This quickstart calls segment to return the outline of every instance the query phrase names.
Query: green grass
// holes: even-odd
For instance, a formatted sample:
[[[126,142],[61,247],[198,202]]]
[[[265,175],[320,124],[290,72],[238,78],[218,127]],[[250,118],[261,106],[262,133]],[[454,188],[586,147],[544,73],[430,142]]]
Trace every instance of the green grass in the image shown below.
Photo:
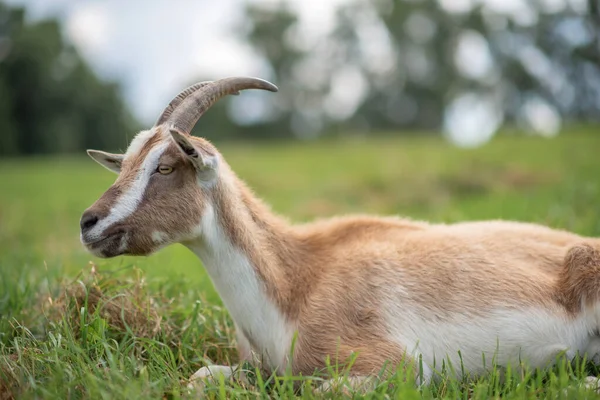
[[[114,179],[113,175],[82,156],[7,160],[0,161],[0,398],[186,398],[185,380],[206,362],[231,363],[236,361],[232,324],[198,259],[181,246],[172,246],[149,258],[124,257],[108,260],[93,259],[78,243],[78,220],[83,210],[99,197]],[[600,128],[571,130],[554,139],[505,135],[476,150],[456,149],[439,139],[379,139],[280,144],[228,144],[220,148],[231,165],[273,208],[297,221],[350,212],[397,214],[433,221],[452,221],[500,218],[537,222],[591,236],[600,236]],[[511,374],[501,382],[494,374],[469,383],[449,378],[419,390],[400,373],[365,396],[373,398],[504,398],[559,397],[580,398],[591,398],[596,395],[577,386],[583,376],[597,373],[591,365],[562,363],[547,372]],[[292,397],[294,377],[261,377],[248,386],[234,383],[215,384],[206,388],[210,397]],[[312,397],[309,379],[305,377],[297,396]],[[317,397],[336,397],[337,393],[326,393]]]

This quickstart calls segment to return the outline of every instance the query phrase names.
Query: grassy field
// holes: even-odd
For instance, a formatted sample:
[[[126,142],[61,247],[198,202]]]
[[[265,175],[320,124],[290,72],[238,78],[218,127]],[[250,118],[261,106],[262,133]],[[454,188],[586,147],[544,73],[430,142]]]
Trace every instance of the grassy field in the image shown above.
[[[113,182],[114,176],[88,159],[63,157],[0,161],[0,400],[13,398],[100,398],[115,399],[188,397],[184,380],[207,362],[229,363],[235,361],[232,325],[198,259],[178,244],[148,258],[121,257],[109,260],[93,259],[78,242],[78,221],[82,212]],[[600,236],[600,128],[571,130],[554,139],[505,135],[476,150],[456,149],[439,139],[382,139],[335,141],[304,144],[251,145],[243,144],[221,146],[222,152],[232,166],[273,208],[297,221],[349,212],[396,214],[434,221],[451,221],[500,218],[537,222],[591,236]],[[563,363],[549,371],[510,376],[502,383],[494,374],[469,383],[449,379],[418,389],[400,374],[365,396],[375,398],[585,398],[596,396],[577,385],[583,376],[597,374],[593,365]],[[300,392],[293,394],[294,377],[275,378],[263,377],[246,386],[224,383],[208,387],[207,395],[217,398],[268,396],[273,397],[312,396],[307,378]],[[331,398],[340,394],[332,392],[322,395]]]

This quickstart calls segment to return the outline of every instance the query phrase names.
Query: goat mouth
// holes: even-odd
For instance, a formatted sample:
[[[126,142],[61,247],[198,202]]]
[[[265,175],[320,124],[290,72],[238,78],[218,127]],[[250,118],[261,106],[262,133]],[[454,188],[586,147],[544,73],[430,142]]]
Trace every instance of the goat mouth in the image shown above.
[[[106,257],[113,257],[119,255],[123,253],[123,240],[127,232],[121,231],[115,233],[108,235],[96,240],[88,241],[82,240],[83,245],[93,254],[99,257],[105,258]]]
[[[89,241],[85,240],[85,238],[82,238],[82,243],[87,247],[96,247],[101,244],[110,240],[113,239],[121,238],[126,233],[124,232],[116,232],[118,233],[111,234],[95,240]]]
[[[87,241],[83,238],[82,237],[81,241],[84,246],[92,246],[100,243],[110,238],[110,236],[108,236],[96,240],[88,241]]]

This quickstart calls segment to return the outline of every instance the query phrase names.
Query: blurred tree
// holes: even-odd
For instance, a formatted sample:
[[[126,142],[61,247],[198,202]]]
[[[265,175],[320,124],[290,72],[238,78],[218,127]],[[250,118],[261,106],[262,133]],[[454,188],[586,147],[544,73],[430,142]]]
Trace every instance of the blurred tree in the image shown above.
[[[0,3],[0,153],[5,155],[70,152],[91,147],[106,149],[118,149],[126,146],[126,137],[136,128],[136,124],[122,100],[117,85],[100,81],[82,59],[72,46],[66,44],[61,35],[57,21],[43,21],[31,24],[24,23],[24,9],[9,7]]]
[[[269,10],[258,7],[249,6],[247,11],[251,25],[241,27],[243,40],[253,44],[262,57],[267,60],[272,71],[277,71],[277,85],[281,91],[276,95],[257,91],[247,91],[241,96],[228,98],[217,103],[199,121],[195,128],[194,133],[212,140],[224,140],[235,138],[254,140],[259,139],[288,139],[293,136],[288,127],[300,119],[295,111],[306,112],[306,108],[300,106],[308,93],[305,87],[297,85],[299,81],[292,79],[293,70],[303,54],[290,46],[282,45],[282,37],[297,21],[297,17],[283,3],[280,8]],[[197,78],[190,80],[190,84],[208,79]]]
[[[291,1],[261,2],[247,0],[244,21],[237,31],[240,38],[251,45],[264,62],[265,70],[260,74],[281,87],[278,95],[253,91],[219,103],[198,122],[196,133],[212,139],[314,137],[324,130],[342,133],[395,130],[399,128],[433,131],[443,126],[452,130],[494,131],[503,123],[513,123],[552,133],[561,119],[600,121],[600,13],[598,0],[514,0],[510,2],[463,0],[339,0],[332,21],[309,25]],[[122,150],[137,126],[121,98],[118,85],[99,80],[73,47],[63,41],[57,21],[25,23],[23,10],[0,4],[0,155],[66,152],[91,147]],[[465,125],[455,123],[456,115],[468,116],[477,112],[479,116]]]
[[[282,122],[300,136],[312,135],[324,127],[330,130],[385,130],[400,127],[415,129],[435,129],[452,122],[448,114],[460,104],[463,115],[475,108],[488,107],[488,112],[473,128],[490,123],[494,131],[501,123],[515,123],[550,133],[561,119],[600,122],[600,12],[597,0],[518,0],[505,4],[501,2],[438,0],[352,0],[339,3],[333,25],[315,38],[286,2],[248,3],[246,7],[247,24],[238,31],[263,57],[282,93],[270,102],[280,117],[273,132],[283,131]]]

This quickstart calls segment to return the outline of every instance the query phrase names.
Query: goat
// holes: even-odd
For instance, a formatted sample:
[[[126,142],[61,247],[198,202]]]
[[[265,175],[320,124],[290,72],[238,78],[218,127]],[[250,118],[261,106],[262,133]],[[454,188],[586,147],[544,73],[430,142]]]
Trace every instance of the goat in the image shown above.
[[[200,258],[235,324],[240,360],[251,360],[255,354],[267,372],[310,375],[325,368],[328,355],[342,361],[354,358],[350,370],[353,383],[365,383],[387,365],[418,364],[415,373],[423,384],[433,380],[437,362],[445,360],[475,375],[486,372],[492,359],[499,367],[524,362],[537,369],[552,364],[561,353],[572,360],[577,354],[599,359],[600,240],[535,224],[496,220],[450,224],[435,224],[394,217],[344,216],[295,226],[273,212],[236,176],[217,149],[207,140],[190,135],[199,117],[223,96],[251,88],[277,92],[277,86],[258,78],[235,77],[195,84],[174,97],[150,130],[139,132],[123,155],[88,149],[88,154],[101,165],[119,174],[114,184],[81,216],[81,241],[94,256],[148,255],[172,243],[182,243]],[[210,366],[201,368],[191,379],[200,381],[218,373],[230,378],[236,366]]]

